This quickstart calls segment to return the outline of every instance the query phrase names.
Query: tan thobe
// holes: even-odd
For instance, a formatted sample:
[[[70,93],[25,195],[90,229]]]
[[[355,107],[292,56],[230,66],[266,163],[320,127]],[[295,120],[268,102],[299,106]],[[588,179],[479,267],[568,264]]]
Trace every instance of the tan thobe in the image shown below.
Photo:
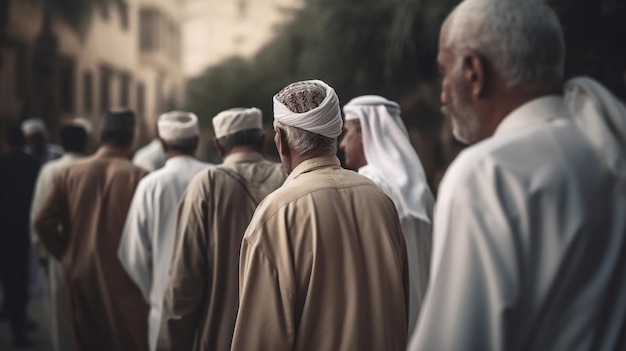
[[[375,184],[365,177],[341,168],[337,157],[320,157],[304,161],[293,170],[283,186],[265,199],[256,212],[246,232],[242,243],[240,265],[240,304],[232,344],[232,350],[351,350],[368,351],[404,350],[407,342],[408,266],[402,229],[394,204]]]
[[[105,149],[101,149],[93,156],[75,163],[60,171],[54,179],[51,190],[44,199],[35,218],[35,225],[41,240],[50,253],[61,261],[66,279],[70,298],[72,320],[77,350],[147,350],[147,323],[148,307],[139,290],[125,272],[117,257],[117,249],[128,209],[135,189],[139,181],[147,172],[133,164],[121,154]]]
[[[199,174],[193,179],[180,203],[176,242],[170,270],[170,281],[165,293],[161,327],[157,350],[229,350],[238,306],[238,269],[241,240],[256,207],[263,198],[282,184],[286,177],[281,165],[267,161],[258,153],[236,153],[227,157],[221,165]]]

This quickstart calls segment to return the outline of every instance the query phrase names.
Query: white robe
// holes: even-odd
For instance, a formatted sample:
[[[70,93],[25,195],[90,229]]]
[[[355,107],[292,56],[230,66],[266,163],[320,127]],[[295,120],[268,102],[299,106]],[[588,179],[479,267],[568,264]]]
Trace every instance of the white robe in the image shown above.
[[[151,173],[140,181],[133,198],[124,228],[118,251],[119,259],[131,278],[138,286],[146,299],[150,304],[150,310],[148,323],[150,351],[155,349],[159,331],[164,293],[168,282],[168,275],[172,254],[176,230],[177,209],[180,199],[189,183],[197,173],[213,165],[201,162],[189,156],[177,156],[167,160],[164,167]]]
[[[164,165],[166,161],[164,152],[161,143],[158,139],[154,139],[148,144],[136,151],[133,157],[132,162],[136,165],[145,169],[149,171],[153,171],[159,169]]]
[[[39,173],[34,191],[31,209],[31,240],[34,249],[40,259],[47,262],[46,289],[46,300],[50,318],[49,333],[54,350],[59,351],[72,350],[73,346],[72,342],[73,338],[69,315],[69,297],[61,263],[49,254],[39,239],[34,226],[34,219],[38,206],[42,201],[52,185],[54,176],[60,171],[81,158],[80,154],[68,152],[58,159],[52,160],[44,164]]]
[[[601,151],[593,146],[586,130],[578,126],[567,110],[562,97],[550,96],[528,102],[511,113],[503,120],[492,137],[465,150],[450,167],[442,181],[434,218],[433,253],[430,280],[418,323],[410,344],[411,350],[625,350],[626,343],[626,178],[611,170]]]

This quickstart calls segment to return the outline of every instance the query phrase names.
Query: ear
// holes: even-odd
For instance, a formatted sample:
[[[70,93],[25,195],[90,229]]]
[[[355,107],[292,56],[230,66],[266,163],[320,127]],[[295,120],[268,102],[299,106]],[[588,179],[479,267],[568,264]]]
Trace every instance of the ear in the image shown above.
[[[220,146],[217,140],[217,138],[213,137],[212,140],[212,142],[219,155],[221,159],[224,159],[224,152],[222,148]]]
[[[278,151],[281,157],[289,157],[290,153],[290,151],[288,145],[286,141],[286,134],[284,130],[280,128],[276,128],[276,136],[275,143]]]
[[[463,77],[470,88],[471,96],[476,99],[483,97],[486,90],[486,63],[484,59],[476,53],[470,53],[463,58]]]

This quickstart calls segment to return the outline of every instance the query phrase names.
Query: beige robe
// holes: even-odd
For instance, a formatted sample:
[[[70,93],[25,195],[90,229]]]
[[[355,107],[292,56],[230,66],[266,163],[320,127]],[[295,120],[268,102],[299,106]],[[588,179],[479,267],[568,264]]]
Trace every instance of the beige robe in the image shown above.
[[[341,168],[337,157],[320,157],[306,160],[295,168],[282,187],[267,197],[259,207],[247,229],[242,243],[240,265],[240,305],[233,338],[232,350],[351,350],[368,351],[404,350],[407,342],[408,268],[406,249],[401,226],[394,204],[375,184],[365,177]]]
[[[238,269],[241,238],[259,202],[268,194],[280,186],[286,177],[281,165],[264,160],[259,153],[237,153],[227,157],[221,165],[199,174],[193,179],[180,203],[176,241],[170,271],[170,281],[165,293],[161,327],[157,350],[229,350],[238,306]]]
[[[147,323],[148,307],[139,290],[125,272],[117,258],[117,249],[127,212],[135,189],[139,181],[147,172],[131,163],[121,155],[110,150],[101,149],[93,156],[77,162],[60,171],[54,179],[51,190],[44,199],[35,217],[35,226],[42,242],[50,253],[61,261],[69,292],[76,348],[80,350],[147,350]]]

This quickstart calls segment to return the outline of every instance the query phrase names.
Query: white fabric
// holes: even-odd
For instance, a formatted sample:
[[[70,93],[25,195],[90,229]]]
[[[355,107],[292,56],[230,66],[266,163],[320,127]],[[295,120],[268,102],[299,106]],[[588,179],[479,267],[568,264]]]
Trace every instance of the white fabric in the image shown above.
[[[140,181],[134,195],[129,210],[118,250],[118,256],[121,263],[131,278],[135,282],[150,305],[150,310],[148,323],[149,333],[148,337],[150,350],[155,350],[159,331],[163,298],[168,281],[169,267],[175,240],[177,212],[178,204],[188,184],[197,173],[210,168],[211,164],[201,162],[189,156],[176,156],[167,160],[163,168],[151,173]]]
[[[337,138],[342,133],[343,123],[340,109],[339,100],[333,88],[320,80],[310,80],[308,81],[298,82],[291,85],[286,88],[293,87],[293,89],[299,89],[301,85],[316,85],[325,91],[325,97],[322,103],[317,107],[304,113],[299,113],[293,112],[286,106],[277,99],[278,93],[273,97],[274,115],[275,120],[285,125],[298,128],[330,138]]]
[[[593,145],[601,140],[590,140],[592,133],[580,128],[569,114],[562,97],[550,96],[528,102],[508,115],[498,127],[494,136],[463,151],[449,168],[441,184],[434,220],[433,253],[430,280],[418,323],[410,344],[409,350],[626,350],[626,278],[624,272],[626,253],[626,178],[612,169],[605,155]],[[619,157],[622,162],[626,156],[623,152]],[[609,135],[596,135],[602,140]]]
[[[45,124],[43,120],[39,118],[31,118],[22,122],[21,127],[23,132],[25,136],[28,136],[36,133],[40,133],[46,135],[47,131]]]
[[[53,183],[53,179],[57,173],[71,164],[79,160],[82,156],[78,154],[68,152],[58,159],[50,161],[42,166],[37,179],[33,196],[30,216],[31,240],[35,251],[41,259],[47,261],[46,288],[46,300],[50,322],[48,325],[50,340],[55,351],[73,350],[73,335],[69,310],[69,299],[63,271],[61,263],[54,258],[46,251],[37,234],[34,224],[34,218],[37,210]]]
[[[251,129],[262,129],[262,112],[257,108],[234,108],[221,112],[212,119],[213,128],[214,126],[215,137],[218,138],[241,131]]]
[[[136,151],[135,155],[133,157],[132,162],[136,165],[141,167],[149,171],[153,171],[158,169],[162,167],[165,163],[165,155],[161,143],[158,139],[153,139],[150,143]]]
[[[166,141],[174,141],[183,140],[199,136],[198,116],[190,112],[178,111],[172,111],[163,114],[157,118],[157,126],[159,137]]]

